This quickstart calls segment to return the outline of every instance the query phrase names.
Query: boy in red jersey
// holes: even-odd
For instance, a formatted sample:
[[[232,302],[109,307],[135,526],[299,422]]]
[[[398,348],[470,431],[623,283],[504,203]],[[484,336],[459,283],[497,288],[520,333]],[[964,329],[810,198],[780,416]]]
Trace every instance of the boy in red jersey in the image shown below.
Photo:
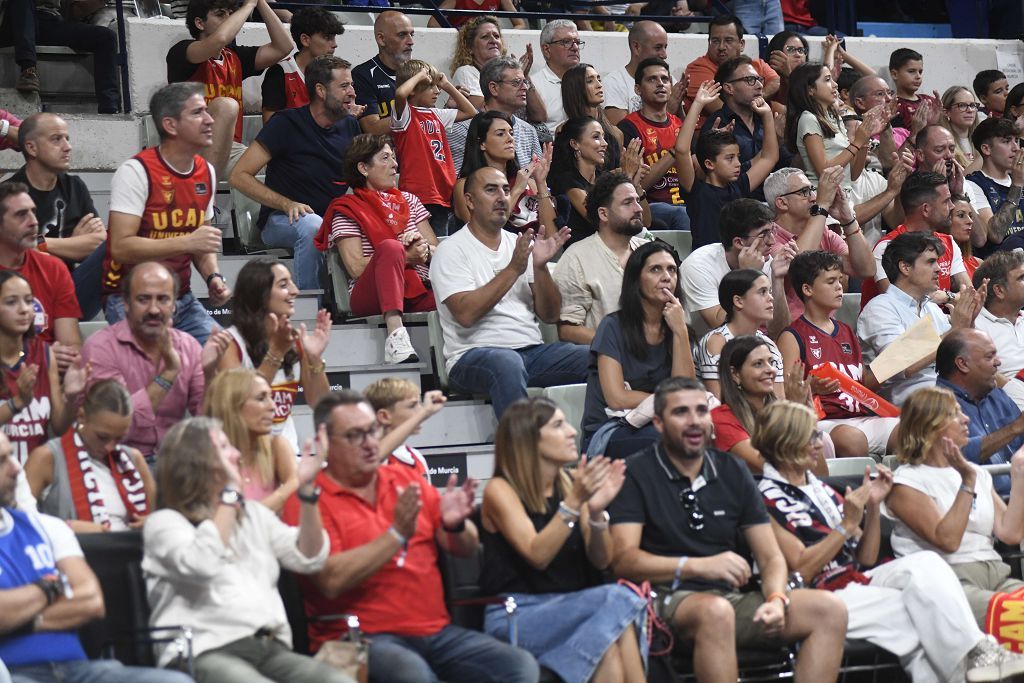
[[[451,212],[452,192],[455,184],[456,174],[445,129],[456,122],[472,118],[477,112],[471,102],[449,82],[445,75],[426,62],[411,59],[400,66],[396,72],[395,101],[391,129],[400,166],[399,189],[416,195],[430,213],[430,223],[435,235],[443,236],[448,234],[447,225]],[[457,106],[458,110],[433,108],[442,89]]]
[[[417,449],[407,445],[406,440],[421,431],[422,424],[443,408],[447,400],[441,391],[435,390],[424,392],[421,402],[420,388],[410,381],[394,377],[386,377],[366,387],[363,393],[371,405],[383,430],[381,441],[381,455],[386,454],[386,464],[409,467],[416,477],[431,483],[430,472],[424,457]]]
[[[796,362],[802,362],[811,370],[827,363],[844,375],[874,390],[878,385],[869,368],[865,368],[857,336],[849,326],[833,317],[843,303],[842,260],[837,254],[824,251],[808,251],[797,255],[790,264],[789,275],[794,289],[804,304],[804,313],[781,333],[778,343],[787,373]],[[831,435],[838,457],[863,456],[869,453],[882,454],[893,452],[897,439],[899,418],[875,416],[869,408],[842,390],[837,381],[822,381],[812,377],[812,387],[819,396],[826,417],[818,423],[820,428]]]
[[[242,143],[242,81],[247,77],[259,74],[288,55],[294,47],[289,34],[265,0],[244,0],[240,6],[236,0],[189,0],[185,23],[193,39],[180,41],[171,47],[166,56],[168,82],[194,81],[204,84],[206,101],[214,123],[213,143],[202,151],[202,156],[211,163],[219,177],[227,177],[230,168],[245,149]],[[259,47],[234,45],[235,38],[254,9],[258,10],[272,41]]]

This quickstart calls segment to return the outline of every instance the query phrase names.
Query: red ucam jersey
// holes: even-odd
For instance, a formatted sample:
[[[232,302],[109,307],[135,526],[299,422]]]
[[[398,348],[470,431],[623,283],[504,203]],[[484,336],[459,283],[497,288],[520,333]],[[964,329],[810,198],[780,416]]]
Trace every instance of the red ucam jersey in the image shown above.
[[[395,142],[395,151],[400,160],[399,189],[417,196],[424,205],[451,206],[451,198],[456,178],[451,152],[445,131],[445,125],[439,117],[438,112],[450,117],[454,121],[454,112],[407,106],[408,121],[403,117],[395,121],[390,132]]]
[[[801,316],[786,329],[795,336],[800,349],[800,356],[809,371],[822,365],[829,364],[844,375],[860,383],[863,376],[862,354],[856,335],[850,327],[844,323],[833,319],[834,328],[831,334],[825,332]],[[819,396],[826,419],[842,419],[875,415],[843,390],[832,394]]]
[[[644,117],[638,110],[629,114],[623,119],[634,127],[642,142],[642,153],[644,162],[653,167],[663,156],[673,154],[675,143],[683,121],[670,113],[665,122],[655,122]],[[680,195],[678,176],[674,165],[647,192],[648,200],[679,205],[685,203]]]
[[[193,168],[190,174],[180,174],[163,161],[157,146],[144,150],[134,157],[143,167],[147,175],[149,190],[137,236],[149,239],[163,239],[187,236],[205,223],[207,211],[214,197],[214,189],[211,184],[211,173],[206,161],[198,155],[193,157]],[[105,294],[120,293],[122,280],[132,267],[113,260],[108,233],[103,284]],[[180,296],[190,292],[192,254],[182,254],[163,260],[163,264],[175,272],[180,282]]]
[[[31,451],[47,441],[49,425],[52,411],[50,398],[51,390],[49,375],[49,345],[36,335],[24,341],[22,358],[12,367],[1,365],[4,389],[3,400],[18,395],[17,380],[23,369],[29,365],[35,365],[39,368],[31,402],[2,427],[2,431],[7,435],[19,463],[24,465]]]
[[[287,109],[296,108],[310,104],[309,96],[303,72],[294,61],[293,57],[290,56],[279,62],[284,74],[284,83],[285,105]]]
[[[243,77],[243,71],[241,62],[236,52],[229,48],[225,47],[217,58],[209,59],[202,63],[195,65],[195,71],[188,80],[195,82],[203,83],[205,87],[205,99],[208,104],[219,96],[237,100],[240,114],[236,117],[234,138],[236,142],[242,143],[243,121],[242,83]]]

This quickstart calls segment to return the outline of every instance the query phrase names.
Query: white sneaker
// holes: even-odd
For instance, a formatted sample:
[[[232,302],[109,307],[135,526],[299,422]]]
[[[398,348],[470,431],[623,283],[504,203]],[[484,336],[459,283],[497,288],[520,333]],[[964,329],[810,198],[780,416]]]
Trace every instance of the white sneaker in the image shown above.
[[[417,363],[419,360],[412,345],[408,332],[405,327],[400,327],[389,334],[385,342],[384,364],[390,364]]]
[[[966,678],[969,683],[990,682],[1001,681],[1013,676],[1024,674],[1024,656],[1010,651],[1000,645],[993,636],[987,635],[970,652],[967,657]]]

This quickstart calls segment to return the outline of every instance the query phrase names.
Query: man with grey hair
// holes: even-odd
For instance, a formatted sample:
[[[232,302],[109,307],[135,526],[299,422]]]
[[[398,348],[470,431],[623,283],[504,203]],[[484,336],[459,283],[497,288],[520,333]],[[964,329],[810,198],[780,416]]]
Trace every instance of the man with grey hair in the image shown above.
[[[486,63],[480,73],[479,81],[484,100],[480,112],[499,111],[511,116],[517,161],[520,168],[527,168],[534,156],[543,154],[536,128],[514,114],[525,106],[530,83],[524,73],[519,60],[506,56],[495,58]],[[464,157],[466,140],[472,119],[455,123],[446,130],[456,174],[460,176]]]
[[[1024,411],[1024,313],[1024,251],[997,251],[983,261],[974,273],[973,282],[977,288],[987,279],[988,283],[986,301],[976,320],[975,327],[987,333],[994,341],[1002,360],[1000,383],[1019,408]]]
[[[205,343],[216,323],[190,290],[192,264],[207,283],[210,303],[219,307],[231,297],[231,291],[223,275],[218,272],[218,253],[221,249],[221,231],[211,224],[217,179],[215,169],[199,154],[213,142],[214,120],[208,111],[202,82],[179,82],[162,87],[151,97],[150,108],[161,141],[158,146],[145,149],[119,167],[111,182],[109,233],[103,276],[106,320],[112,325],[123,318],[125,305],[121,293],[121,284],[133,265],[145,261],[159,261],[176,273],[181,285],[174,316],[174,327],[195,336],[200,344]]]
[[[630,60],[624,67],[612,70],[603,76],[605,114],[611,125],[617,125],[627,114],[640,110],[642,102],[635,88],[635,74],[637,66],[645,59],[652,58],[667,60],[668,36],[664,27],[653,21],[643,20],[635,22],[629,31],[627,37],[630,54]],[[668,110],[671,115],[683,116],[680,110],[686,88],[685,76],[674,84],[671,93]]]
[[[826,168],[820,179],[820,187],[815,189],[801,170],[787,166],[769,175],[763,186],[766,201],[775,214],[773,226],[774,242],[770,253],[777,254],[788,244],[793,244],[797,253],[818,250],[834,253],[842,259],[844,272],[851,277],[868,278],[875,275],[875,262],[871,248],[857,222],[856,215],[840,185],[842,169],[838,167]],[[802,315],[805,306],[787,278],[786,295],[791,315],[795,319]],[[826,225],[827,215],[833,220],[833,230]]]
[[[539,93],[547,109],[546,127],[554,134],[558,126],[566,120],[561,91],[561,79],[568,69],[580,63],[581,59],[581,51],[585,43],[580,41],[575,22],[564,19],[559,19],[546,23],[540,34],[541,51],[546,64],[532,79],[533,85]]]

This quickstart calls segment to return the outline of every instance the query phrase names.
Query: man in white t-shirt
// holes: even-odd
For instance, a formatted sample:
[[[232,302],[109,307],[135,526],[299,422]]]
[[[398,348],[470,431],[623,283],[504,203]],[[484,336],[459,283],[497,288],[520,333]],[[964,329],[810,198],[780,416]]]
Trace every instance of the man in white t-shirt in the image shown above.
[[[569,20],[559,19],[545,23],[540,36],[541,50],[546,66],[531,77],[531,81],[545,104],[547,111],[546,124],[552,134],[556,133],[556,128],[566,120],[561,90],[561,79],[568,69],[580,63],[581,59],[581,50],[584,44],[579,38],[575,23]]]
[[[636,90],[635,76],[637,65],[646,58],[667,59],[668,39],[666,30],[658,23],[647,20],[634,22],[627,36],[630,53],[630,60],[624,67],[612,70],[603,76],[605,115],[611,125],[616,125],[627,115],[641,108],[641,99]],[[682,78],[674,84],[670,97],[668,112],[674,115],[682,116],[680,110],[686,87],[686,79]]]
[[[1004,390],[1020,409],[1024,411],[1024,314],[1021,310],[1024,306],[1024,253],[1013,251],[999,251],[984,260],[975,272],[973,281],[979,285],[985,280],[989,280],[986,302],[975,323],[976,328],[989,334],[997,347],[1002,364],[999,369]]]
[[[721,280],[728,272],[741,268],[761,270],[771,279],[774,304],[773,318],[768,327],[769,336],[775,338],[791,321],[785,294],[785,280],[789,264],[796,252],[794,244],[786,245],[774,258],[769,255],[774,244],[773,212],[763,204],[753,199],[738,199],[726,204],[720,215],[721,243],[706,245],[692,252],[681,264],[679,276],[684,298],[684,307],[698,336],[725,323],[726,314],[719,302],[718,289]]]
[[[567,343],[544,344],[536,318],[551,324],[558,322],[561,298],[547,265],[568,238],[568,229],[559,230],[547,223],[538,237],[531,228],[518,236],[503,230],[511,210],[509,181],[501,171],[485,166],[466,178],[465,193],[470,219],[466,226],[441,243],[431,261],[430,274],[444,337],[446,366],[452,388],[466,393],[489,393],[498,418],[509,404],[527,396],[527,386],[549,386],[582,382],[586,379],[590,347]],[[550,194],[542,194],[539,201],[551,201]]]

